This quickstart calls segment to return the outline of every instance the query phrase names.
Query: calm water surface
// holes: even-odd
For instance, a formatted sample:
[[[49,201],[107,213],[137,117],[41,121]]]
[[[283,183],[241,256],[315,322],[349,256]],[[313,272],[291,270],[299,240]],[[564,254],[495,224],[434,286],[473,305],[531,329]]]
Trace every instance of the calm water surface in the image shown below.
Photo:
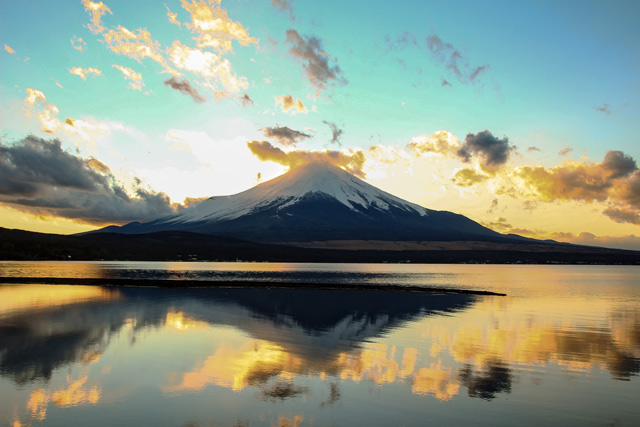
[[[74,262],[28,263],[0,262],[0,426],[54,425],[247,426],[366,425],[640,425],[640,267],[345,264]],[[166,289],[49,285],[2,285],[1,277],[34,277],[289,281],[310,283],[389,284],[489,290],[506,293],[507,297],[397,292],[242,289]]]

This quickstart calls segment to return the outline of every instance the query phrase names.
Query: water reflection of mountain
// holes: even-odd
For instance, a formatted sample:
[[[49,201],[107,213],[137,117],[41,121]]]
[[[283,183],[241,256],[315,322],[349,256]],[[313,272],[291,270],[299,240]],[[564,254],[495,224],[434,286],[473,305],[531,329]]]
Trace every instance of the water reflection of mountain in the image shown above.
[[[337,291],[268,289],[161,289],[121,288],[107,301],[94,301],[25,310],[3,318],[0,327],[0,374],[11,378],[20,383],[41,379],[49,379],[54,369],[89,358],[104,351],[112,335],[128,324],[136,330],[151,326],[163,326],[169,313],[182,312],[185,317],[215,325],[226,325],[241,329],[256,338],[271,341],[312,363],[329,363],[336,354],[350,350],[410,320],[436,313],[450,313],[470,306],[477,297],[470,295],[446,294],[421,294],[406,292],[372,291]]]

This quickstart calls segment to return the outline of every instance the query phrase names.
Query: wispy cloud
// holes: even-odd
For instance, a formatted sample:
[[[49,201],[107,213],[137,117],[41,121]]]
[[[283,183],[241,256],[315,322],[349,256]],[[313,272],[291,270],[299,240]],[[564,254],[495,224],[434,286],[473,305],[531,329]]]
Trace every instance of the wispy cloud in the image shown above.
[[[205,102],[205,98],[196,91],[186,79],[178,80],[175,76],[163,82],[165,85],[170,87],[182,93],[191,97],[195,103],[201,103]]]
[[[283,12],[288,12],[291,20],[292,22],[296,20],[294,15],[293,6],[294,0],[271,0],[271,4],[273,7],[278,9]]]
[[[70,40],[71,44],[74,49],[80,51],[81,53],[86,45],[87,45],[85,41],[81,37],[73,36]]]
[[[140,92],[145,85],[141,74],[137,72],[130,68],[115,64],[114,63],[113,67],[119,70],[123,74],[124,78],[130,80],[129,87]]]
[[[343,151],[323,150],[325,151],[312,151],[300,150],[286,151],[274,146],[269,141],[250,141],[247,144],[251,152],[262,161],[271,161],[291,168],[313,162],[325,162],[340,167],[357,176],[364,177],[365,175],[363,168],[365,161],[365,156],[363,152],[359,150]]]
[[[311,137],[311,135],[285,127],[274,126],[276,127],[268,127],[260,129],[267,138],[273,138],[280,144],[286,146],[292,146],[303,140],[307,139]]]
[[[307,109],[299,98],[294,99],[292,95],[284,95],[275,97],[275,106],[282,105],[282,111],[286,113],[292,112],[292,114],[301,113],[305,114],[309,111]]]
[[[9,53],[10,54],[15,54],[16,52],[16,51],[6,44],[4,44],[4,47],[5,51]]]
[[[89,30],[96,34],[103,32],[104,28],[101,24],[101,18],[107,13],[112,14],[111,10],[102,2],[94,2],[90,0],[81,0],[84,6],[86,11],[90,14],[91,18],[91,24],[88,25]]]
[[[84,159],[62,151],[60,140],[47,140],[30,136],[8,147],[0,142],[0,202],[33,214],[70,218],[91,224],[124,223],[136,220],[147,220],[175,212],[167,195],[149,190],[138,184],[128,192],[116,179],[105,164],[96,159]]]
[[[102,71],[96,68],[91,67],[85,68],[78,67],[74,67],[69,70],[70,73],[79,77],[86,81],[87,79],[87,75],[101,76],[102,72]]]
[[[289,51],[294,57],[302,61],[302,65],[312,86],[318,90],[324,90],[331,81],[338,83],[346,83],[339,65],[330,66],[329,61],[330,55],[323,50],[319,39],[315,37],[303,38],[294,28],[286,31],[286,43],[293,44]]]
[[[563,157],[567,155],[573,151],[573,148],[566,146],[566,147],[558,152],[558,156],[559,156]]]
[[[461,53],[452,45],[443,41],[440,37],[434,34],[426,38],[426,46],[436,60],[445,65],[447,70],[451,72],[461,83],[469,83],[474,84],[478,79],[478,77],[489,69],[489,64],[475,67],[471,67]],[[443,82],[448,82],[443,79]]]
[[[611,115],[612,112],[611,107],[609,104],[606,103],[601,106],[598,106],[594,109],[597,111],[603,113],[607,115]]]
[[[108,48],[117,54],[121,54],[129,57],[141,63],[142,59],[149,58],[155,61],[168,70],[170,70],[163,56],[160,43],[152,39],[150,32],[145,29],[139,29],[134,32],[122,26],[119,26],[115,29],[111,29],[103,33],[103,37]]]
[[[171,10],[165,5],[167,12],[167,16],[169,20],[169,22],[175,25],[181,26],[181,22],[177,19],[177,13],[171,12]]]
[[[246,92],[241,96],[239,96],[239,99],[243,106],[244,107],[253,106],[254,104],[254,102]]]
[[[332,134],[330,142],[333,144],[342,145],[340,140],[344,132],[344,130],[339,127],[336,123],[325,121],[321,122],[330,127]]]

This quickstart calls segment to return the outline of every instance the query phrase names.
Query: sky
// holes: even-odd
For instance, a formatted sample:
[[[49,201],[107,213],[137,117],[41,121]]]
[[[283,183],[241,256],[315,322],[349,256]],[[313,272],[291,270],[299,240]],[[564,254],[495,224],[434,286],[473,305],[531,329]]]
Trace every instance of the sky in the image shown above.
[[[69,234],[115,224],[149,220],[175,212],[212,196],[238,193],[312,160],[330,162],[386,191],[427,208],[457,212],[500,232],[575,243],[640,250],[640,71],[639,29],[640,3],[633,1],[414,1],[192,0],[151,1],[3,0],[0,9],[0,227]]]

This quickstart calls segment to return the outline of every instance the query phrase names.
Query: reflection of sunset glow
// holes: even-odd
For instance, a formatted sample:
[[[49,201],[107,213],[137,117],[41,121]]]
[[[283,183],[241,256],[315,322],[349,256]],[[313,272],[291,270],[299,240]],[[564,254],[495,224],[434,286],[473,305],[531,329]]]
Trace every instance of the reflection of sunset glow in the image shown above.
[[[303,415],[296,415],[291,417],[279,416],[278,419],[278,427],[298,427],[304,420],[304,419]]]
[[[429,368],[422,368],[417,371],[413,378],[412,393],[420,395],[431,395],[440,400],[449,400],[453,397],[458,394],[460,386],[455,374],[451,369],[445,368],[439,364],[437,365],[432,364]]]
[[[301,360],[285,352],[281,347],[265,341],[249,340],[238,349],[228,345],[224,345],[217,350],[214,355],[207,358],[197,370],[182,374],[181,378],[177,384],[163,387],[163,391],[170,393],[188,390],[195,391],[204,389],[207,385],[212,384],[229,388],[235,391],[239,391],[250,384],[259,384],[274,376],[280,375],[283,371],[290,372],[298,372],[303,365]],[[177,377],[174,373],[171,378]]]
[[[101,393],[100,387],[96,386],[89,388],[83,388],[88,378],[87,375],[73,382],[65,389],[53,393],[52,398],[53,402],[58,406],[63,407],[76,406],[86,404],[95,404],[99,401]]]
[[[206,322],[198,321],[185,316],[183,312],[171,312],[171,311],[167,313],[165,323],[165,327],[180,331],[185,331],[195,329],[205,328],[209,326]]]
[[[8,285],[6,286],[0,286],[0,315],[21,310],[40,309],[90,301],[108,301],[119,298],[119,292],[94,286],[44,285]]]
[[[46,418],[46,414],[47,408],[50,398],[44,389],[39,388],[34,390],[31,394],[27,403],[27,408],[31,413],[32,417],[37,419],[41,421]]]

